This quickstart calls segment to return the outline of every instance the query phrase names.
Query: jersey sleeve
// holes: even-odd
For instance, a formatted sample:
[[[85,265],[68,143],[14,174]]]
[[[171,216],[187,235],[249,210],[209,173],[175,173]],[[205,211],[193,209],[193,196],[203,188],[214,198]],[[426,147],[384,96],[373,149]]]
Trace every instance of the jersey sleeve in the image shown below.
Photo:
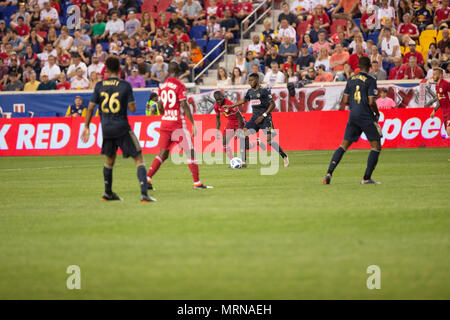
[[[99,87],[99,83],[101,83],[100,81],[95,87],[95,88],[91,97],[90,103],[91,102],[97,105],[98,104],[100,104],[100,100],[99,89],[98,89]]]
[[[128,103],[136,101],[135,100],[133,92],[133,89],[131,85],[131,84],[128,83],[127,93],[128,93],[127,101]]]
[[[377,84],[376,79],[372,78],[370,81],[368,89],[368,96],[377,97],[378,95]]]
[[[248,89],[244,97],[244,98],[246,101],[250,101],[250,96],[249,91]]]
[[[266,89],[263,89],[263,93],[265,97],[266,95],[268,102],[269,102],[273,100],[273,99],[272,95],[270,91]]]

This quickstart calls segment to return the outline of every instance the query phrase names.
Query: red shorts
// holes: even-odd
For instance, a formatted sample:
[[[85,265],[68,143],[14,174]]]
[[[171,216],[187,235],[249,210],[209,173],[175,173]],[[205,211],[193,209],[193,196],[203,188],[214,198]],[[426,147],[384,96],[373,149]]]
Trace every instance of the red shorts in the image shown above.
[[[450,110],[443,110],[445,109],[442,110],[443,116],[443,120],[446,130],[449,128],[450,128]]]
[[[228,121],[225,127],[222,132],[222,135],[229,137],[231,137],[235,135],[235,131],[239,129],[239,122],[232,122]]]
[[[193,145],[191,136],[188,130],[180,128],[179,129],[168,131],[170,130],[161,130],[158,145],[159,148],[162,149],[170,150],[174,145],[179,144],[183,150],[188,150],[193,149]]]

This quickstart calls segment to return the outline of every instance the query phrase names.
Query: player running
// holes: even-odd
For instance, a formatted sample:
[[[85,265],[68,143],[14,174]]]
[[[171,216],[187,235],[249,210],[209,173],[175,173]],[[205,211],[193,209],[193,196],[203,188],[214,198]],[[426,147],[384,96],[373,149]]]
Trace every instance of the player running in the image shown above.
[[[169,76],[160,87],[158,93],[159,98],[158,107],[161,114],[162,113],[159,144],[160,152],[155,158],[147,174],[148,180],[148,188],[153,189],[151,180],[158,170],[163,162],[168,158],[169,151],[175,144],[179,144],[188,158],[188,166],[191,172],[194,182],[194,189],[208,189],[213,187],[202,184],[199,178],[199,170],[198,165],[195,161],[195,155],[193,143],[189,132],[186,127],[185,115],[189,119],[192,124],[193,136],[195,136],[196,132],[195,124],[189,107],[186,101],[186,89],[184,84],[177,79],[180,72],[179,65],[174,62],[170,62],[168,70]]]
[[[277,151],[284,160],[284,167],[289,167],[289,161],[288,157],[279,145],[271,139],[274,132],[272,117],[271,113],[275,107],[275,103],[269,90],[265,89],[260,86],[260,81],[258,73],[253,73],[249,75],[249,83],[251,87],[247,92],[244,98],[230,106],[225,106],[225,108],[231,108],[238,107],[249,101],[252,108],[253,114],[250,120],[244,125],[244,133],[246,137],[250,134],[258,132],[260,129],[265,131],[267,143],[271,145],[273,149]],[[246,159],[246,153],[244,149],[243,163],[245,167]]]
[[[88,142],[90,134],[89,125],[96,105],[100,105],[100,113],[103,137],[101,153],[105,155],[106,159],[103,171],[104,176],[105,192],[102,197],[103,201],[118,200],[122,200],[117,194],[112,191],[112,173],[118,147],[122,150],[124,159],[130,156],[134,159],[137,169],[137,174],[140,185],[141,193],[141,203],[157,201],[147,194],[146,168],[139,143],[129,124],[127,116],[127,107],[133,114],[136,110],[136,106],[131,85],[126,81],[119,79],[120,66],[120,62],[117,57],[111,56],[106,59],[105,64],[110,77],[106,80],[97,83],[90,101],[87,111],[84,129],[82,133],[82,141]]]
[[[346,150],[350,147],[353,142],[357,142],[363,131],[366,135],[372,148],[369,154],[366,171],[360,184],[381,184],[370,177],[376,166],[381,150],[381,139],[382,135],[378,120],[380,115],[376,104],[377,90],[377,84],[376,79],[369,74],[371,63],[369,57],[360,57],[358,66],[361,72],[351,77],[346,85],[341,105],[350,105],[350,113],[348,122],[346,127],[343,141],[341,145],[335,152],[332,157],[327,174],[323,179],[323,184],[330,184],[333,172],[340,161]]]
[[[440,107],[442,108],[443,120],[446,130],[447,134],[450,138],[450,83],[443,78],[444,71],[440,68],[433,68],[433,79],[436,83],[436,92],[438,101],[437,105],[431,113],[429,117],[434,118],[436,112]]]

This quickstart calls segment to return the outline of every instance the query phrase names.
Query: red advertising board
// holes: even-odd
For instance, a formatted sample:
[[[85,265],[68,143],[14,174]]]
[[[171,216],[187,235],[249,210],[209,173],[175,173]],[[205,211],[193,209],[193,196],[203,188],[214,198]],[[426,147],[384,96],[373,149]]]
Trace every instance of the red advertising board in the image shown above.
[[[79,137],[84,126],[82,118],[38,118],[0,119],[0,156],[51,155],[76,155],[99,154],[102,139],[98,116],[94,117],[91,126],[91,140],[84,144]],[[278,138],[281,145],[285,150],[324,150],[335,149],[341,142],[348,117],[348,111],[318,111],[316,112],[282,112],[273,114],[274,125],[278,132]],[[431,108],[408,108],[408,109],[383,110],[380,122],[384,136],[382,142],[384,148],[429,147],[450,147],[450,139],[447,138],[440,110],[435,118],[429,119]],[[160,117],[129,116],[130,124],[140,142],[145,153],[158,153]],[[215,140],[215,115],[195,115],[198,133],[194,141],[197,152],[212,149],[207,147]],[[362,137],[352,148],[369,148],[368,144]],[[246,113],[245,117],[249,119],[250,115]]]

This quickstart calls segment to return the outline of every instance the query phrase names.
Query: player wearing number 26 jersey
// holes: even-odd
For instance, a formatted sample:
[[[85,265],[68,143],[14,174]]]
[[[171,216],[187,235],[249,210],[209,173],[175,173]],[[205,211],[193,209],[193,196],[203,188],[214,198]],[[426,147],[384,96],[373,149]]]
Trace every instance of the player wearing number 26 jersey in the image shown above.
[[[174,62],[169,64],[169,76],[161,86],[158,93],[160,98],[158,103],[158,107],[163,115],[161,119],[160,137],[159,142],[160,153],[155,158],[147,174],[149,189],[153,189],[152,178],[159,169],[161,165],[168,157],[169,151],[175,144],[179,144],[188,158],[188,166],[191,172],[194,182],[194,189],[205,189],[212,188],[202,184],[199,178],[199,170],[198,165],[195,160],[194,148],[190,134],[186,127],[185,116],[189,119],[193,126],[193,136],[196,132],[194,122],[190,109],[186,101],[186,90],[185,85],[176,78],[180,71],[178,64]]]

